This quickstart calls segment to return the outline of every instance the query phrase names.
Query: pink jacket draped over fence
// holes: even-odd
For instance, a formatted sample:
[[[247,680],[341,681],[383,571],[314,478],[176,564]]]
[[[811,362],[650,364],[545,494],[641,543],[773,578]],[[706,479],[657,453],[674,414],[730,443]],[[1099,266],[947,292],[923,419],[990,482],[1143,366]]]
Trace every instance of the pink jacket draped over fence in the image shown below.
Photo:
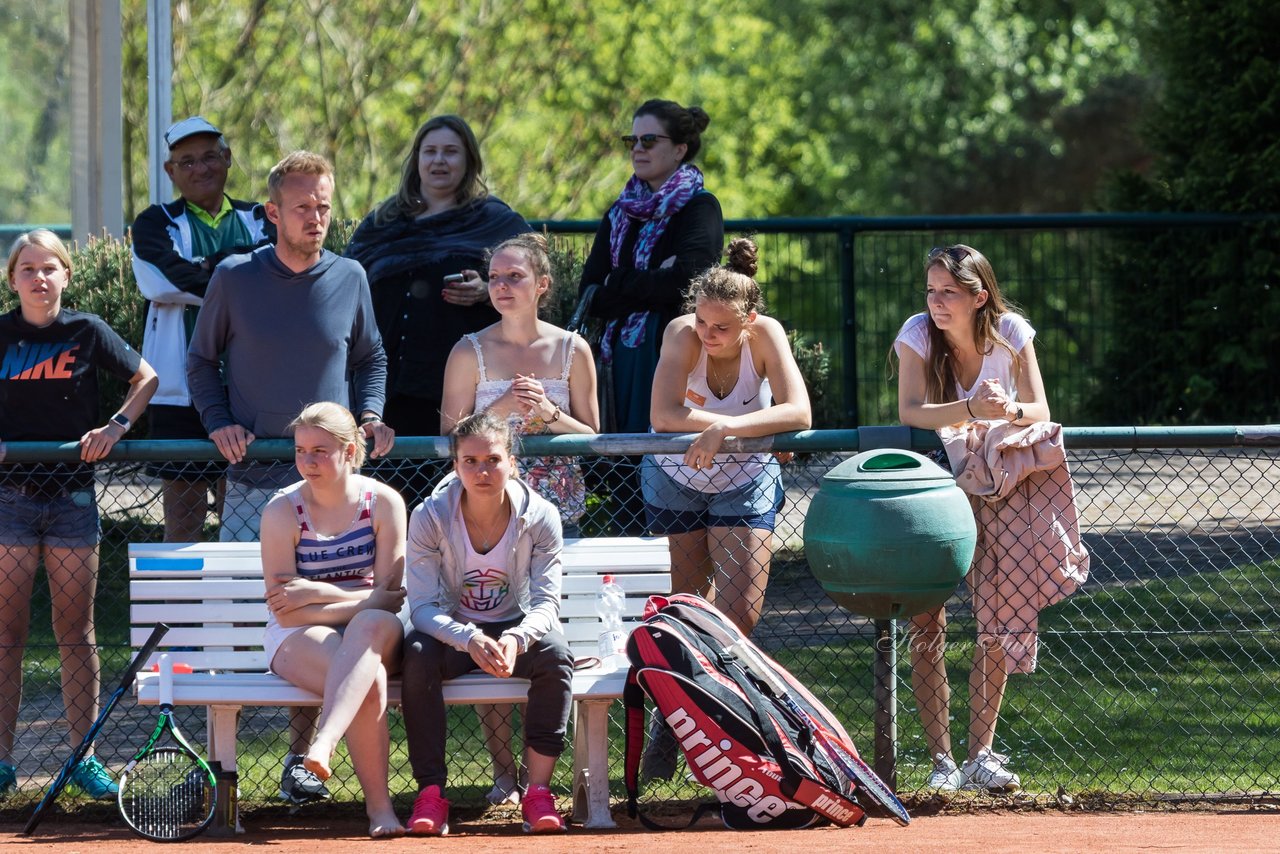
[[[1035,671],[1038,647],[1038,618],[1040,611],[1071,594],[1088,578],[1089,556],[1081,541],[1073,485],[1067,466],[1060,424],[1040,421],[1024,427],[1001,421],[977,421],[939,430],[958,486],[970,496],[977,523],[978,541],[969,578],[980,643],[1000,643],[1009,659],[1009,672],[1028,673]]]

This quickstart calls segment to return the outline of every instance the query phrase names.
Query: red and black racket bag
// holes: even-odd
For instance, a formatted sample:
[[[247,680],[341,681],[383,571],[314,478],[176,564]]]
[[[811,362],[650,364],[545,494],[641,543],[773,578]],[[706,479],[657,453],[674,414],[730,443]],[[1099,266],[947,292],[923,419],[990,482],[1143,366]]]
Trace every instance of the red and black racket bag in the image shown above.
[[[745,667],[727,650],[737,641],[751,642],[720,612],[700,596],[684,594],[650,597],[643,622],[631,632],[625,648],[632,667],[623,693],[626,710],[626,781],[629,815],[637,817],[638,773],[646,730],[644,695],[648,696],[671,729],[696,780],[715,791],[724,825],[737,829],[800,828],[826,820],[841,826],[860,825],[866,820],[855,783],[842,773],[780,701],[761,691]],[[857,751],[837,719],[792,675],[753,645],[756,652],[785,682],[794,699],[854,755]],[[642,815],[638,818],[648,827],[662,829]]]

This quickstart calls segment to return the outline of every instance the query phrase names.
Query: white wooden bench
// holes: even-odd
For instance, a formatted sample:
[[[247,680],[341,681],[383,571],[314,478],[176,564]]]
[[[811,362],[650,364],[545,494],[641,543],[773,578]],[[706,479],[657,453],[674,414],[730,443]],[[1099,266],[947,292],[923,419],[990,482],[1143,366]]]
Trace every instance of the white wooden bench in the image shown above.
[[[245,706],[320,706],[322,698],[268,672],[262,641],[266,612],[259,543],[214,543],[182,544],[137,543],[129,545],[131,646],[139,648],[158,621],[172,626],[158,653],[171,650],[171,660],[191,665],[194,673],[174,675],[174,704],[207,706],[207,746],[209,757],[228,769],[236,769],[239,714]],[[624,623],[638,623],[648,594],[670,592],[670,558],[666,538],[589,538],[565,541],[561,612],[562,629],[576,657],[596,656],[600,627],[594,604],[603,574],[614,574],[627,595]],[[574,671],[573,815],[588,827],[612,827],[608,787],[608,713],[611,703],[622,696],[626,670],[610,671],[598,667]],[[495,678],[480,672],[445,682],[445,702],[451,704],[514,703],[526,700],[528,680]],[[158,704],[158,673],[142,672],[134,685],[140,704]],[[400,703],[400,680],[393,680],[388,691],[391,704]]]

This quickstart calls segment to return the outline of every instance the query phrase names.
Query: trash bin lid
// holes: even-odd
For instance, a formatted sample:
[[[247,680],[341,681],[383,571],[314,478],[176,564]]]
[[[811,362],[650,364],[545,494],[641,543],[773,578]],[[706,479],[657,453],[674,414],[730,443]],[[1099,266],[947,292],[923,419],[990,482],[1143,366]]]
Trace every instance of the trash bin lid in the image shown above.
[[[951,474],[928,458],[910,451],[888,448],[883,448],[860,453],[838,465],[824,475],[823,480],[836,487],[848,484],[856,488],[875,489],[928,489],[955,485]]]

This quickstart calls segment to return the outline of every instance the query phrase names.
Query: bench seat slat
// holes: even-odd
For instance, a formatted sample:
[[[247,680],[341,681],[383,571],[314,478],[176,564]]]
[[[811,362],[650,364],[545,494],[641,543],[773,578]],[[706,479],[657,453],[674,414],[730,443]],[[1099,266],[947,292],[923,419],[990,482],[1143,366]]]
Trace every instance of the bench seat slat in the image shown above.
[[[267,609],[261,599],[254,601],[229,601],[215,600],[189,603],[171,600],[163,602],[137,603],[131,608],[131,621],[137,623],[167,622],[171,624],[226,623],[266,625]],[[597,619],[594,597],[582,597],[561,600],[560,620],[567,621],[578,619],[593,622]],[[624,601],[624,620],[639,620],[646,601],[638,597],[631,597]]]
[[[260,621],[257,625],[237,626],[174,626],[165,636],[162,647],[166,649],[177,647],[240,647],[261,649],[263,640],[263,626]],[[130,628],[130,642],[133,647],[139,648],[144,644],[154,625],[143,625]]]
[[[129,583],[129,595],[132,602],[149,601],[178,602],[182,601],[239,600],[263,599],[265,591],[263,580],[259,576],[252,578],[230,578],[200,577],[198,586],[193,586],[193,578],[136,578]],[[618,577],[616,581],[630,597],[670,593],[670,575],[665,573],[652,572]],[[584,597],[593,601],[601,583],[601,574],[567,575],[562,578],[562,595],[567,599]]]
[[[167,635],[162,649],[177,649],[180,654],[183,648],[196,648],[222,647],[262,651],[262,625],[216,627],[179,625],[173,627]],[[574,622],[561,624],[561,630],[575,655],[594,655],[600,630],[597,622],[588,623]],[[136,649],[142,645],[151,632],[151,626],[131,627],[131,643]]]
[[[648,572],[617,576],[616,582],[628,596],[670,593],[670,573],[665,569],[661,572]],[[584,575],[565,575],[562,579],[562,594],[565,598],[585,596],[593,600],[600,587],[603,573]]]
[[[201,577],[195,585],[195,579],[168,579],[152,578],[134,579],[129,582],[129,593],[131,602],[150,601],[163,601],[252,600],[262,600],[265,594],[265,585],[260,575],[254,578],[225,578]]]
[[[182,624],[193,624],[224,623],[265,625],[267,610],[263,602],[259,600],[238,602],[218,601],[195,603],[168,603],[136,604],[131,611],[131,622],[148,623],[164,622],[174,626]],[[174,643],[166,637],[166,643]]]
[[[188,665],[196,671],[218,671],[218,677],[233,676],[238,672],[252,673],[261,675],[267,670],[268,664],[265,651],[259,646],[253,649],[225,650],[212,649],[171,649],[153,653],[144,666],[144,671],[155,665],[162,654],[168,654],[172,663]]]
[[[175,705],[207,705],[233,701],[236,705],[257,706],[319,706],[322,700],[320,696],[295,686],[274,674],[195,673],[174,675],[173,689]],[[449,704],[488,702],[524,702],[530,682],[522,679],[496,679],[480,674],[470,674],[444,683],[445,701]],[[572,690],[575,696],[603,699],[621,697],[626,673],[596,670],[575,672]],[[137,677],[135,688],[139,704],[158,705],[159,679],[158,673],[144,672]],[[395,705],[400,703],[400,681],[393,680],[388,683],[388,700]]]

